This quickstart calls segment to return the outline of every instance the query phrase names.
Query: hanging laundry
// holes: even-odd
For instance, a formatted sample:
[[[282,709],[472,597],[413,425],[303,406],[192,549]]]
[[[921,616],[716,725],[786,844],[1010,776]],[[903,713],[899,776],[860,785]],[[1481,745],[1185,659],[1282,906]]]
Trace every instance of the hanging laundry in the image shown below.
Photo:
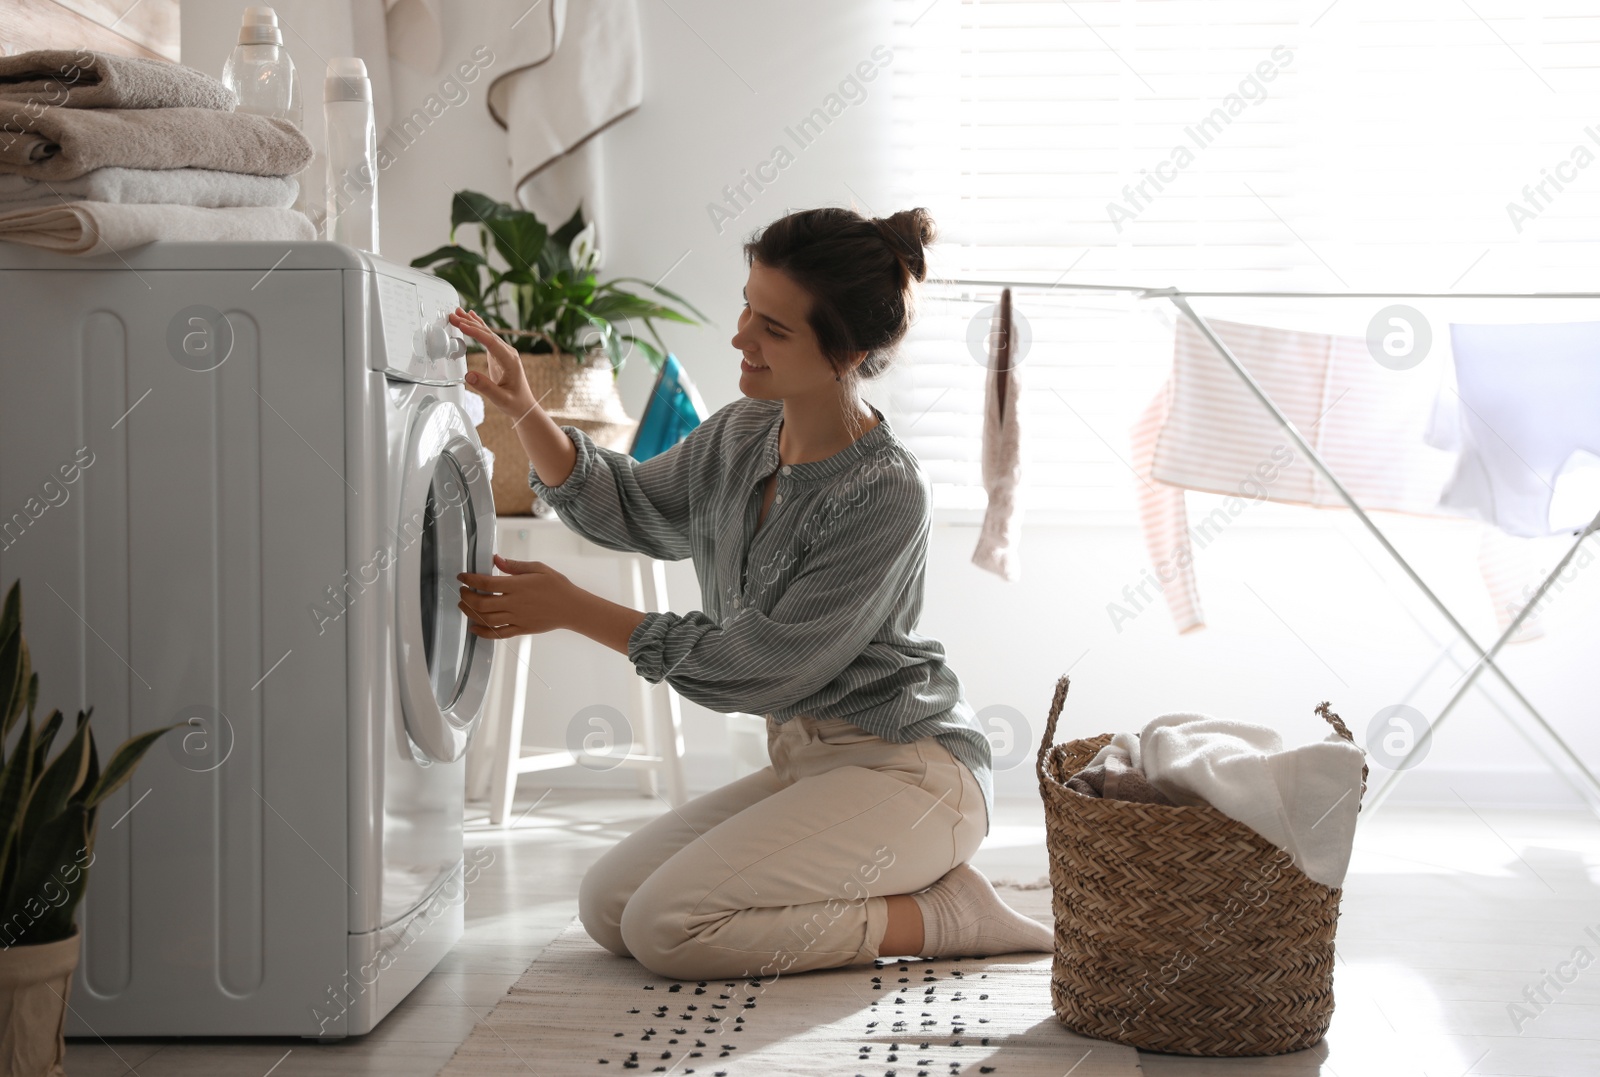
[[[1176,326],[1173,373],[1134,426],[1132,465],[1144,481],[1137,492],[1142,527],[1153,567],[1180,633],[1204,627],[1192,559],[1254,500],[1327,507],[1345,504],[1233,369],[1187,317]],[[1435,405],[1436,387],[1423,378],[1399,376],[1374,361],[1363,338],[1296,331],[1212,319],[1211,328],[1364,508],[1433,515],[1452,457],[1424,440]],[[1232,496],[1191,528],[1185,502],[1185,488]]]
[[[1021,477],[1021,446],[1015,342],[1010,288],[1002,290],[986,366],[986,392],[981,457],[982,478],[988,502],[971,562],[1012,582],[1019,576],[1020,515],[1018,505]]]
[[[1445,404],[1457,404],[1435,435],[1435,442],[1459,445],[1458,462],[1440,501],[1443,508],[1487,521],[1512,536],[1534,537],[1581,530],[1600,512],[1600,321],[1544,324],[1450,325],[1455,380]]]

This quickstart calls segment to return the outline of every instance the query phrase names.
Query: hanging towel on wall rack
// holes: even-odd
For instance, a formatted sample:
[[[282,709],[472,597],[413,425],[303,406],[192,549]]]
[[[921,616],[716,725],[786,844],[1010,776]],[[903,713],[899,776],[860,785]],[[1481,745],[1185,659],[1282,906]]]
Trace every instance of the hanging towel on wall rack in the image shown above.
[[[581,204],[586,222],[596,222],[597,245],[606,250],[608,241],[599,133],[634,112],[643,101],[642,45],[637,0],[584,0],[580,3],[554,0],[518,21],[510,32],[504,72],[491,81],[486,96],[490,115],[507,133],[512,185],[522,205],[557,227]]]
[[[1018,412],[1019,395],[1013,351],[1013,324],[1010,288],[1003,289],[997,311],[997,326],[991,334],[986,375],[986,394],[982,444],[982,477],[987,496],[987,505],[972,563],[1000,575],[1010,583],[1020,575],[1019,549],[1020,527],[1018,500],[1021,475],[1021,451]]]

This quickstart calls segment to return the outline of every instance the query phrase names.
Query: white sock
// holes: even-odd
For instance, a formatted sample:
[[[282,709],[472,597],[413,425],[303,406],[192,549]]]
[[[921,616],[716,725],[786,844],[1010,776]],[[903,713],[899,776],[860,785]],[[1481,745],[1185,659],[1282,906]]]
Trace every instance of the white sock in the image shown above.
[[[1006,905],[983,874],[969,864],[961,864],[952,869],[926,890],[911,895],[923,914],[924,944],[917,957],[981,957],[1024,952],[1054,952],[1054,935],[1052,929]]]

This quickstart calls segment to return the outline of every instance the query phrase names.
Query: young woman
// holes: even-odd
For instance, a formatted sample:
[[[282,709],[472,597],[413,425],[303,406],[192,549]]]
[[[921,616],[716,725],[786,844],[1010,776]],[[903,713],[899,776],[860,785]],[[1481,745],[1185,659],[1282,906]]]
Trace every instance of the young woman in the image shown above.
[[[717,411],[673,448],[642,463],[595,444],[576,426],[558,426],[534,401],[515,352],[475,316],[458,310],[452,323],[489,349],[490,377],[468,374],[468,385],[513,419],[531,464],[530,484],[570,528],[601,545],[668,559],[694,558],[704,609],[686,614],[636,611],[580,589],[545,563],[495,562],[507,575],[462,575],[461,605],[483,638],[569,628],[626,654],[639,674],[713,710],[765,715],[771,766],[669,810],[618,843],[590,868],[579,890],[580,917],[595,941],[663,976],[690,979],[754,976],[867,963],[880,956],[976,956],[1053,950],[1052,931],[1008,907],[968,861],[987,834],[993,796],[991,747],[937,641],[917,633],[931,519],[928,479],[879,411],[859,396],[860,382],[882,373],[909,326],[914,286],[927,277],[924,247],[934,239],[933,221],[920,207],[877,220],[837,207],[786,215],[743,246],[749,270],[734,346],[741,355],[740,399]]]

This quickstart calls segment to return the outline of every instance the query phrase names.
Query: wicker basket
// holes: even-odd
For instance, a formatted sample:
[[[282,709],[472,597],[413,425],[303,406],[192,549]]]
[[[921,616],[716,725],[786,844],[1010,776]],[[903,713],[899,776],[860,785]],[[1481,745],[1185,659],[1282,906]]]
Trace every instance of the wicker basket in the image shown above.
[[[598,446],[623,451],[627,449],[637,423],[624,410],[607,355],[599,350],[589,353],[582,365],[571,355],[548,353],[519,353],[533,396],[558,425],[571,425],[589,434]],[[491,483],[496,516],[531,515],[536,497],[528,482],[527,458],[509,418],[492,405],[486,405],[484,422],[477,427],[480,440],[496,457]],[[476,351],[467,353],[468,370],[487,373],[486,353]]]
[[[1077,1033],[1153,1051],[1206,1056],[1271,1055],[1308,1048],[1323,1038],[1333,1013],[1334,939],[1341,891],[1311,881],[1285,853],[1248,827],[1209,806],[1170,806],[1084,797],[1064,784],[1112,738],[1110,734],[1053,745],[1054,733],[1070,681],[1064,675],[1058,682],[1036,764],[1045,811],[1055,931],[1051,992],[1053,1009],[1061,1023]],[[1315,709],[1341,736],[1354,742],[1349,731],[1325,701]]]

